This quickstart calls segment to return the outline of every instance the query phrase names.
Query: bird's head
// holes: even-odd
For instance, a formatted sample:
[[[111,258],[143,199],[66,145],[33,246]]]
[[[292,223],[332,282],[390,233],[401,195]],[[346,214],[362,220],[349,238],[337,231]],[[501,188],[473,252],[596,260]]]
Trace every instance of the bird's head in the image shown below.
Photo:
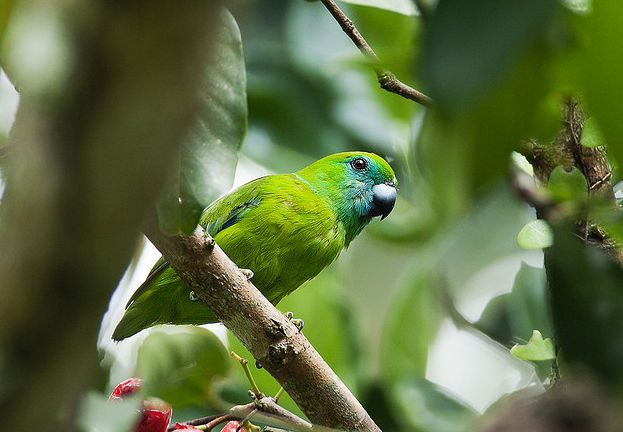
[[[350,239],[354,238],[373,217],[380,216],[383,220],[392,210],[396,200],[397,191],[396,187],[397,181],[394,172],[387,161],[375,154],[364,152],[345,152],[331,155],[317,161],[297,173],[297,174],[310,183],[317,193],[326,196],[334,207],[340,219],[346,225]]]

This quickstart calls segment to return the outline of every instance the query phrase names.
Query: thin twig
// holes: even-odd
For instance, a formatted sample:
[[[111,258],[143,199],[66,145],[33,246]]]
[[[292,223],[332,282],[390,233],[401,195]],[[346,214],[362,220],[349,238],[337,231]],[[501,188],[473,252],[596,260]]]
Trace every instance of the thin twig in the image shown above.
[[[260,423],[275,427],[283,427],[293,431],[305,432],[313,429],[317,431],[327,431],[331,429],[318,426],[314,426],[286,409],[278,405],[274,399],[270,397],[262,397],[250,403],[242,405],[236,405],[232,407],[224,413],[195,419],[183,422],[183,424],[194,426],[199,426],[206,425],[207,431],[226,421],[237,419],[242,419],[241,424],[253,417],[257,418]],[[175,430],[175,425],[172,425],[166,430],[171,431]]]
[[[248,360],[231,351],[230,356],[236,360],[242,367],[245,374],[251,386],[251,389],[255,398],[258,399],[264,396],[263,395],[256,383],[254,379],[248,366]]]
[[[321,0],[324,5],[345,32],[364,56],[371,60],[380,85],[385,90],[397,94],[425,106],[430,106],[433,100],[430,97],[398,80],[394,74],[383,67],[379,58],[358,30],[352,21],[345,14],[333,0]]]
[[[221,414],[216,414],[218,415],[213,415],[201,417],[196,419],[189,420],[182,423],[184,424],[192,426],[204,425],[218,418],[224,416]],[[175,430],[175,424],[173,424],[168,427],[167,431],[171,431]]]
[[[209,431],[220,424],[234,419],[234,417],[233,416],[229,414],[225,414],[225,415],[220,416],[205,424],[206,428],[206,431]]]
[[[545,191],[541,189],[537,186],[533,177],[527,174],[516,167],[511,167],[509,181],[513,192],[525,202],[535,209],[538,217],[546,220],[549,222],[561,220],[562,215],[562,211]]]

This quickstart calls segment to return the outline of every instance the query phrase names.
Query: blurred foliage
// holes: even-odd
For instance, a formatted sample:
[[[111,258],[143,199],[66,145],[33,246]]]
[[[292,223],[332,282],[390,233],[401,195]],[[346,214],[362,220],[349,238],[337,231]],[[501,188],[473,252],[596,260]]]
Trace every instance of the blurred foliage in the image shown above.
[[[583,204],[588,198],[588,187],[586,179],[580,170],[574,167],[567,171],[561,166],[557,166],[550,174],[548,184],[548,188],[553,199],[559,202],[569,201],[576,204]]]
[[[190,136],[171,163],[173,179],[166,185],[158,204],[159,223],[162,230],[172,234],[192,232],[196,226],[203,209],[210,203],[231,188],[237,160],[237,154],[246,130],[247,113],[246,80],[241,37],[235,20],[228,11],[224,10],[221,15],[216,37],[211,52],[212,60],[205,73],[204,82],[200,90],[200,110],[190,132]]]
[[[542,249],[551,246],[553,242],[553,234],[550,227],[546,221],[539,219],[527,223],[520,231],[517,236],[517,242],[522,248],[529,249]]]
[[[12,0],[5,0],[0,6],[0,46],[3,40],[5,29],[9,20],[12,9],[15,2]]]
[[[398,204],[388,221],[373,222],[336,263],[278,305],[306,322],[305,335],[385,430],[452,432],[475,430],[482,399],[506,402],[505,388],[524,393],[543,391],[552,371],[551,351],[556,347],[563,377],[589,370],[612,390],[621,392],[623,306],[621,269],[604,253],[587,247],[573,235],[567,220],[546,224],[505,186],[512,151],[521,151],[528,139],[551,149],[561,127],[561,104],[571,96],[581,99],[589,116],[580,138],[585,148],[608,148],[611,167],[621,166],[623,131],[621,124],[623,9],[616,0],[584,1],[539,0],[498,2],[492,0],[421,2],[377,0],[353,0],[340,3],[385,64],[401,80],[432,95],[436,105],[429,110],[380,89],[374,71],[319,2],[287,1],[277,8],[270,0],[229,1],[230,13],[222,17],[223,31],[214,48],[217,61],[204,75],[200,116],[178,155],[168,161],[174,174],[160,201],[161,225],[171,233],[191,230],[202,207],[230,186],[239,151],[244,157],[238,168],[243,174],[257,164],[271,172],[293,172],[312,160],[333,152],[356,149],[376,152],[388,159],[397,172],[400,188]],[[165,399],[176,407],[178,419],[218,412],[231,403],[248,403],[246,378],[226,351],[231,349],[251,361],[251,354],[230,335],[226,347],[206,329],[189,328],[170,334],[157,331],[141,342],[136,373],[145,379],[145,392]],[[617,205],[593,201],[582,169],[558,166],[540,192],[572,218],[590,218],[623,242],[623,219]],[[445,322],[474,333],[494,349],[482,353],[480,364],[495,355],[506,366],[501,374],[469,361],[458,348],[439,364],[431,365],[432,353],[450,336],[439,331]],[[451,372],[463,366],[482,380],[500,381],[485,397],[479,387],[466,391],[460,382],[444,387],[430,379],[432,366]],[[251,369],[263,393],[275,394],[280,387],[263,369]],[[88,400],[82,414],[96,422],[97,401]],[[302,415],[292,400],[284,394],[283,406]],[[416,14],[416,3],[427,5],[426,20]],[[0,5],[0,31],[8,8]],[[542,263],[544,254],[551,291]]]
[[[616,0],[601,0],[592,2],[592,13],[587,16],[585,24],[582,28],[583,36],[587,42],[581,58],[581,82],[586,98],[589,111],[594,115],[602,128],[612,156],[620,162],[623,158],[623,125],[620,121],[618,107],[623,96],[623,88],[620,83],[620,77],[623,72],[623,60],[616,52],[623,47],[623,39],[619,36],[623,23],[623,11]]]
[[[549,274],[553,322],[556,328],[556,340],[567,363],[572,367],[579,367],[582,373],[586,367],[617,391],[623,390],[623,334],[620,330],[623,325],[623,271],[620,266],[611,261],[604,252],[593,248],[586,248],[578,238],[561,229],[556,232],[554,245],[545,256]]]
[[[392,402],[399,417],[410,428],[425,431],[454,432],[469,430],[476,415],[474,411],[452,396],[447,394],[443,389],[426,380],[413,377],[404,381],[395,387]]]
[[[90,392],[83,399],[78,423],[81,429],[86,432],[121,431],[130,430],[130,428],[136,424],[137,418],[141,404],[140,398],[126,398],[126,400],[118,400],[113,403],[109,403],[108,396],[95,392]]]
[[[142,344],[139,350],[137,362],[136,375],[144,379],[145,383],[141,390],[147,395],[158,397],[169,402],[176,408],[195,404],[199,405],[209,398],[212,387],[219,377],[226,376],[231,365],[228,354],[221,341],[211,331],[201,328],[191,328],[186,331],[178,334],[170,334],[162,332],[155,332],[149,335]]]

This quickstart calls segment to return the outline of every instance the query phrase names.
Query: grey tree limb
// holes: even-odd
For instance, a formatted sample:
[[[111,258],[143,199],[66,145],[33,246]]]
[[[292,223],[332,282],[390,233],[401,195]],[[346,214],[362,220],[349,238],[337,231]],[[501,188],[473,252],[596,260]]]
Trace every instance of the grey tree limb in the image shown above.
[[[256,359],[284,388],[313,424],[350,431],[381,431],[366,411],[295,325],[272,305],[202,229],[198,227],[192,235],[167,236],[160,231],[152,218],[144,231],[148,238],[159,250],[185,283],[191,287],[197,296],[207,304],[221,322],[236,335]]]

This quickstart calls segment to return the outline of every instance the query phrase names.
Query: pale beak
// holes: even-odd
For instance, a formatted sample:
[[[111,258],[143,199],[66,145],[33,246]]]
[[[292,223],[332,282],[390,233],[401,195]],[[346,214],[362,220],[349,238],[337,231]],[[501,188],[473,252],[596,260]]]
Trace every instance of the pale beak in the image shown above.
[[[373,193],[373,206],[369,215],[373,217],[376,216],[381,216],[381,220],[388,216],[392,210],[395,204],[397,192],[394,182],[385,183],[374,185],[372,189]]]

